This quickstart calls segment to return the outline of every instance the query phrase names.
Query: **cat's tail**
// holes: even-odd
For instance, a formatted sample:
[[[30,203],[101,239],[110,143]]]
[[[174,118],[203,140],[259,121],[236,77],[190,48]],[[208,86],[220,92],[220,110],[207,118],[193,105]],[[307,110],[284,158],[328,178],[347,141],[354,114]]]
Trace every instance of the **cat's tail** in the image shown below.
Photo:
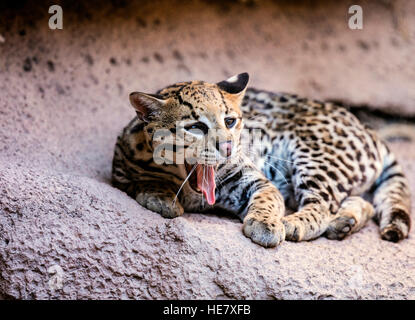
[[[382,239],[394,242],[397,242],[407,237],[411,226],[411,221],[410,217],[411,209],[411,204],[410,193],[407,179],[404,175],[402,169],[396,160],[394,155],[392,154],[384,143],[381,143],[380,150],[383,157],[383,171],[375,183],[372,189],[374,193],[373,202],[375,210],[375,217],[379,224]]]

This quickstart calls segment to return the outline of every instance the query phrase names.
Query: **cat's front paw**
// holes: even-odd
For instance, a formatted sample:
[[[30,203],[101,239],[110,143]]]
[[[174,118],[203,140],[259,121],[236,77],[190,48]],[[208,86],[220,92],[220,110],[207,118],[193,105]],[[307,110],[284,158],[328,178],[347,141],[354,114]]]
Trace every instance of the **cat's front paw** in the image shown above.
[[[166,218],[174,218],[182,215],[184,211],[183,207],[181,205],[178,201],[173,201],[175,200],[167,196],[165,197],[158,195],[138,194],[136,199],[138,203],[150,210],[159,213]]]
[[[248,237],[254,242],[264,247],[274,247],[281,243],[285,238],[285,230],[284,226],[281,222],[277,221],[272,222],[262,221],[254,217],[249,217],[245,219],[243,226],[243,233]]]
[[[301,219],[294,215],[295,214],[283,217],[282,221],[285,227],[286,233],[286,240],[298,242],[303,240],[305,235],[305,227]]]

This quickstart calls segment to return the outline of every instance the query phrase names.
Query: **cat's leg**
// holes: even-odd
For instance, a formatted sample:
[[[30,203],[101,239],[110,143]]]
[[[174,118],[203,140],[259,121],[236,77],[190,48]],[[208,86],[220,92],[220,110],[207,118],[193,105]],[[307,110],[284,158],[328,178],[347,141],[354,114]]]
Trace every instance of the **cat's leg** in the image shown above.
[[[243,221],[243,233],[252,240],[252,241],[265,247],[273,247],[277,245],[285,239],[285,230],[281,220],[284,213],[284,201],[282,196],[276,188],[269,182],[254,192],[249,203],[247,213]]]
[[[358,231],[374,216],[374,210],[373,206],[362,198],[357,196],[353,196],[345,199],[342,203],[336,215],[334,220],[330,222],[330,223],[325,234],[327,238],[340,240],[345,238],[346,236]]]
[[[222,206],[234,211],[243,222],[243,233],[254,242],[265,247],[273,247],[277,245],[285,239],[284,225],[282,224],[281,219],[285,212],[285,206],[283,197],[276,187],[259,171],[252,166],[246,166],[244,167],[236,167],[229,170],[231,178],[225,178],[218,187],[219,201]]]
[[[408,181],[405,176],[402,169],[396,160],[395,156],[390,152],[386,146],[382,142],[380,151],[383,156],[384,167],[380,176],[376,181],[373,187],[373,201],[375,209],[375,217],[379,225],[382,239],[394,242],[397,242],[407,237],[411,226],[411,199]]]
[[[149,181],[143,181],[134,183],[134,190],[131,192],[139,204],[152,211],[160,213],[163,217],[168,218],[174,218],[182,215],[184,211],[182,205],[180,204],[178,199],[175,199],[176,194],[173,186],[166,184],[166,181],[154,180]]]
[[[335,188],[329,179],[319,174],[315,168],[319,166],[310,159],[305,165],[295,167],[292,179],[294,186],[294,190],[296,201],[298,205],[298,209],[296,213],[285,216],[282,220],[285,226],[286,234],[286,240],[295,241],[311,240],[321,236],[327,229],[330,223],[334,219],[333,214],[334,204],[339,200],[335,198],[334,192]]]
[[[293,214],[284,217],[282,221],[285,227],[286,235],[286,240],[295,241],[299,241],[315,239],[324,233],[328,227],[331,220],[331,216],[328,205],[326,202],[320,199],[315,199],[315,202],[306,204],[300,208],[300,210]]]

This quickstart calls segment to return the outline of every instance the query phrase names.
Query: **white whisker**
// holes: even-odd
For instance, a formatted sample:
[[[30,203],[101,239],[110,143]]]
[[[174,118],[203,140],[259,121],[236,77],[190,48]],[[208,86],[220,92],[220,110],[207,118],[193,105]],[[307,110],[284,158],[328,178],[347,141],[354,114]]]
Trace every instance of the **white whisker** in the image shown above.
[[[263,160],[265,164],[267,164],[271,167],[275,169],[278,173],[284,180],[287,185],[288,183],[288,182],[285,177],[278,168],[272,165],[272,164],[265,160]]]
[[[287,185],[288,183],[288,182],[285,177],[278,168],[275,167],[268,162],[264,160],[264,162],[276,170],[279,174],[284,180],[286,183]]]
[[[292,164],[294,164],[294,162],[281,158],[275,156],[267,155],[265,156],[268,157],[278,160],[286,162]],[[255,152],[248,150],[245,151],[252,154],[255,156],[257,156],[257,154]]]
[[[187,176],[184,181],[181,185],[173,201],[173,205],[175,205],[177,199],[179,194],[182,189],[184,185],[188,180],[196,168],[196,165],[194,165],[190,172]]]

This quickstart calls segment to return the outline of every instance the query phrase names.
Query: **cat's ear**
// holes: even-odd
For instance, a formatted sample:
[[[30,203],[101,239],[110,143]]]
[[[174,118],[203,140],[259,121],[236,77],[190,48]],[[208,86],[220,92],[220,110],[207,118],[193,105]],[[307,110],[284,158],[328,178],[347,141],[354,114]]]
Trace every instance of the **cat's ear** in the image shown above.
[[[141,93],[142,92],[132,92],[129,97],[131,104],[135,109],[139,118],[144,121],[148,122],[160,115],[162,107],[166,104],[166,100],[163,100],[161,96],[157,95]]]
[[[245,72],[231,77],[228,79],[217,83],[217,86],[222,90],[230,94],[237,94],[239,95],[244,93],[246,88],[249,81],[249,74]]]

